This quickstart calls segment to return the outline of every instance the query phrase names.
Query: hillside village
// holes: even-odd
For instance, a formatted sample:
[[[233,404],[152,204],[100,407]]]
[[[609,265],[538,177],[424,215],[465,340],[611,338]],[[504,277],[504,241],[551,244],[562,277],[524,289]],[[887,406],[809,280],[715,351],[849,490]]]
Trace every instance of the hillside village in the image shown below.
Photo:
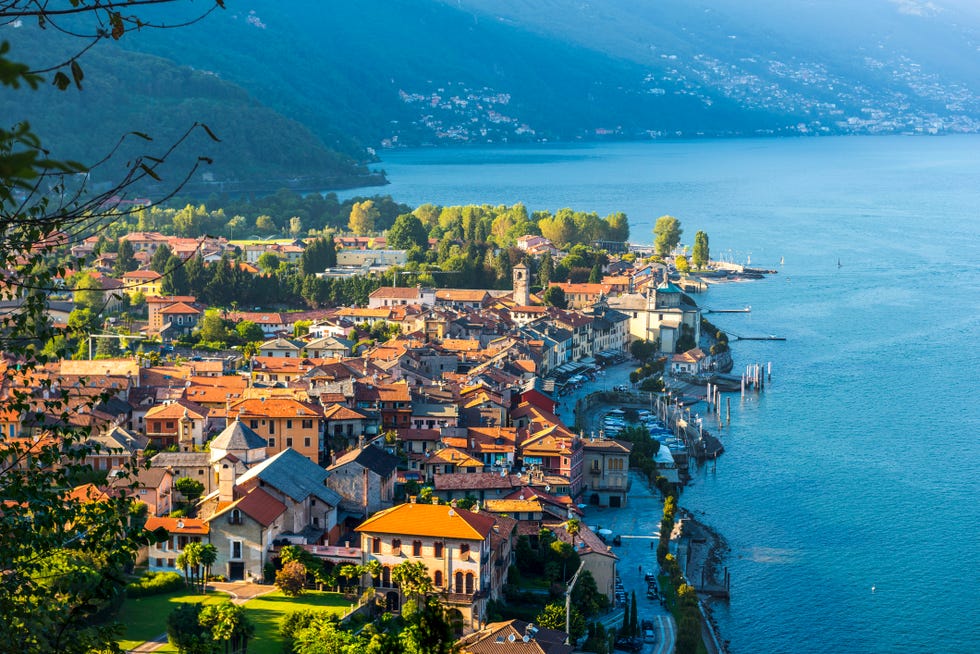
[[[712,364],[701,348],[701,310],[669,278],[665,266],[612,257],[599,283],[551,282],[563,292],[565,308],[545,304],[532,290],[528,266],[517,264],[510,290],[380,287],[371,293],[367,305],[298,312],[221,310],[225,320],[254,322],[265,338],[248,358],[235,349],[202,356],[175,351],[174,341],[198,329],[209,308],[192,296],[161,296],[161,275],[142,267],[115,277],[95,263],[107,307],[122,293],[145,295],[148,316],[139,333],[159,343],[132,356],[57,360],[17,377],[14,358],[4,362],[8,384],[36,389],[34,411],[5,411],[0,418],[2,434],[28,449],[52,443],[51,425],[63,421],[92,430],[88,443],[99,446],[84,461],[108,479],[78,487],[76,496],[91,499],[130,491],[147,507],[146,529],[166,531],[168,538],[143,550],[149,571],[177,571],[182,549],[191,542],[210,542],[218,550],[213,572],[228,580],[271,581],[282,547],[293,544],[334,566],[380,564],[380,573],[370,581],[391,611],[404,600],[390,574],[404,560],[423,562],[435,588],[470,633],[488,622],[488,602],[501,601],[520,539],[536,547],[542,528],[571,545],[610,603],[617,598],[617,556],[604,537],[578,521],[587,506],[620,507],[628,504],[631,443],[581,431],[562,395],[630,356],[630,343],[643,340],[672,360],[678,371],[696,372]],[[143,266],[161,243],[180,253],[184,239],[147,233],[125,235]],[[248,246],[240,266],[249,266],[268,250],[286,259],[303,251],[303,240],[287,245]],[[517,242],[530,258],[562,254],[543,236],[527,236]],[[137,474],[135,489],[115,481],[115,471],[133,459],[148,462]],[[205,239],[205,259],[217,261],[230,245],[223,239]],[[47,412],[48,398],[68,390],[68,413]],[[391,338],[368,340],[364,334],[380,324]],[[182,494],[186,478],[199,482],[200,493]],[[673,467],[667,447],[656,459],[665,469]],[[65,308],[54,301],[49,309],[54,321]],[[695,347],[674,355],[685,339]]]

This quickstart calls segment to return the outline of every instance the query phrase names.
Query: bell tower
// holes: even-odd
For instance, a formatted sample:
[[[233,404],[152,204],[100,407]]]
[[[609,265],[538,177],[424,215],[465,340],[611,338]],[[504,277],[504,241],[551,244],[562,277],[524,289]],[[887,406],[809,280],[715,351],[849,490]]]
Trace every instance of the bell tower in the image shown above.
[[[526,306],[530,305],[530,297],[528,269],[524,263],[520,263],[513,267],[513,297],[516,304],[520,306]]]

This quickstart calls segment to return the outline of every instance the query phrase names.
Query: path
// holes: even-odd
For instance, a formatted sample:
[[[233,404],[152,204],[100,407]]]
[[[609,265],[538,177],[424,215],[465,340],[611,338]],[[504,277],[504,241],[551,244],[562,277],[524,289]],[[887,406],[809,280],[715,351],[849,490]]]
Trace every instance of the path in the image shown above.
[[[643,575],[648,572],[656,573],[658,566],[656,560],[656,545],[659,541],[660,520],[662,516],[663,504],[658,493],[652,491],[641,476],[635,472],[631,472],[631,489],[626,506],[621,508],[586,507],[584,520],[591,527],[601,526],[621,536],[622,545],[613,547],[613,552],[621,558],[617,567],[627,596],[636,593],[640,623],[645,619],[654,622],[656,643],[644,645],[643,654],[668,654],[673,652],[676,639],[676,626],[672,617],[657,600],[648,599],[646,595],[647,584]]]
[[[241,605],[254,598],[275,591],[277,587],[270,585],[263,585],[247,582],[215,582],[208,585],[210,590],[215,590],[227,593],[231,598],[232,604]],[[155,651],[168,644],[167,634],[163,633],[133,648],[126,651],[132,654],[141,654]]]

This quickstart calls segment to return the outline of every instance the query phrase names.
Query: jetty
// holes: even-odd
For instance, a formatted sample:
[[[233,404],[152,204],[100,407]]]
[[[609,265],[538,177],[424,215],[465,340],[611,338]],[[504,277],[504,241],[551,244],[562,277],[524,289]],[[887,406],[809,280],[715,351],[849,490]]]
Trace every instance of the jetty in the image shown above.
[[[714,314],[730,314],[747,313],[751,313],[751,306],[747,306],[740,309],[707,309],[705,313]]]
[[[787,341],[786,337],[782,337],[773,335],[757,336],[738,336],[733,334],[737,340],[742,341]]]

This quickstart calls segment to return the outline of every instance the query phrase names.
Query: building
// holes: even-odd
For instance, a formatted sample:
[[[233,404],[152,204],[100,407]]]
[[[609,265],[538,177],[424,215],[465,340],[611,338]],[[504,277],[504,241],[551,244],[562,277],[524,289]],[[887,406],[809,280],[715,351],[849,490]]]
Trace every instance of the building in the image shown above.
[[[671,361],[670,374],[681,374],[695,375],[704,371],[708,360],[707,355],[699,348],[694,348],[683,353],[673,355]]]
[[[530,286],[529,271],[527,267],[524,263],[520,263],[512,268],[513,282],[513,299],[516,306],[525,307],[530,305]]]
[[[435,293],[433,289],[423,288],[419,286],[412,287],[381,287],[372,292],[369,296],[368,308],[378,308],[405,305],[423,305],[432,306],[435,302]]]
[[[569,635],[563,631],[541,628],[524,621],[515,619],[504,622],[497,622],[488,624],[480,630],[461,639],[458,644],[460,654],[571,654],[575,649],[566,643]]]
[[[378,446],[369,444],[340,455],[327,469],[329,474],[325,481],[326,485],[343,498],[340,507],[345,512],[365,518],[374,513],[392,506],[394,497],[394,487],[399,459]]]
[[[378,561],[382,567],[382,573],[374,582],[378,593],[386,600],[389,610],[399,610],[404,598],[392,582],[391,571],[398,564],[408,561],[424,563],[440,599],[454,617],[461,620],[466,631],[471,631],[485,620],[487,599],[498,596],[500,589],[492,586],[492,550],[491,538],[496,522],[490,514],[469,511],[445,505],[408,503],[399,505],[372,516],[355,529],[360,534],[363,563]]]
[[[162,533],[166,534],[165,539],[151,544],[147,547],[147,562],[148,570],[154,572],[182,572],[182,568],[177,565],[177,559],[190,542],[208,542],[209,526],[205,521],[193,518],[176,518],[152,516],[147,519],[145,527],[147,531]]]
[[[322,441],[323,411],[317,406],[286,397],[262,397],[247,399],[231,404],[228,415],[235,416],[251,430],[266,440],[268,456],[272,456],[291,448],[317,464],[322,463],[323,445]]]
[[[387,268],[393,266],[404,266],[407,262],[407,250],[399,250],[349,249],[345,248],[337,251],[337,266],[364,268],[377,267]]]
[[[329,473],[295,450],[286,449],[239,475],[227,457],[220,462],[218,491],[207,498],[200,506],[199,514],[209,525],[211,542],[216,546],[219,555],[213,569],[230,580],[262,579],[264,568],[274,544],[323,544],[338,536],[337,511],[341,498],[323,483]]]
[[[632,443],[611,439],[589,439],[583,441],[584,465],[583,501],[594,506],[622,507],[626,505],[630,486],[629,473],[629,456],[632,449]]]
[[[204,445],[206,424],[209,410],[186,400],[177,400],[152,407],[146,413],[144,417],[145,433],[157,450],[161,450],[176,446],[181,451],[188,452]]]

